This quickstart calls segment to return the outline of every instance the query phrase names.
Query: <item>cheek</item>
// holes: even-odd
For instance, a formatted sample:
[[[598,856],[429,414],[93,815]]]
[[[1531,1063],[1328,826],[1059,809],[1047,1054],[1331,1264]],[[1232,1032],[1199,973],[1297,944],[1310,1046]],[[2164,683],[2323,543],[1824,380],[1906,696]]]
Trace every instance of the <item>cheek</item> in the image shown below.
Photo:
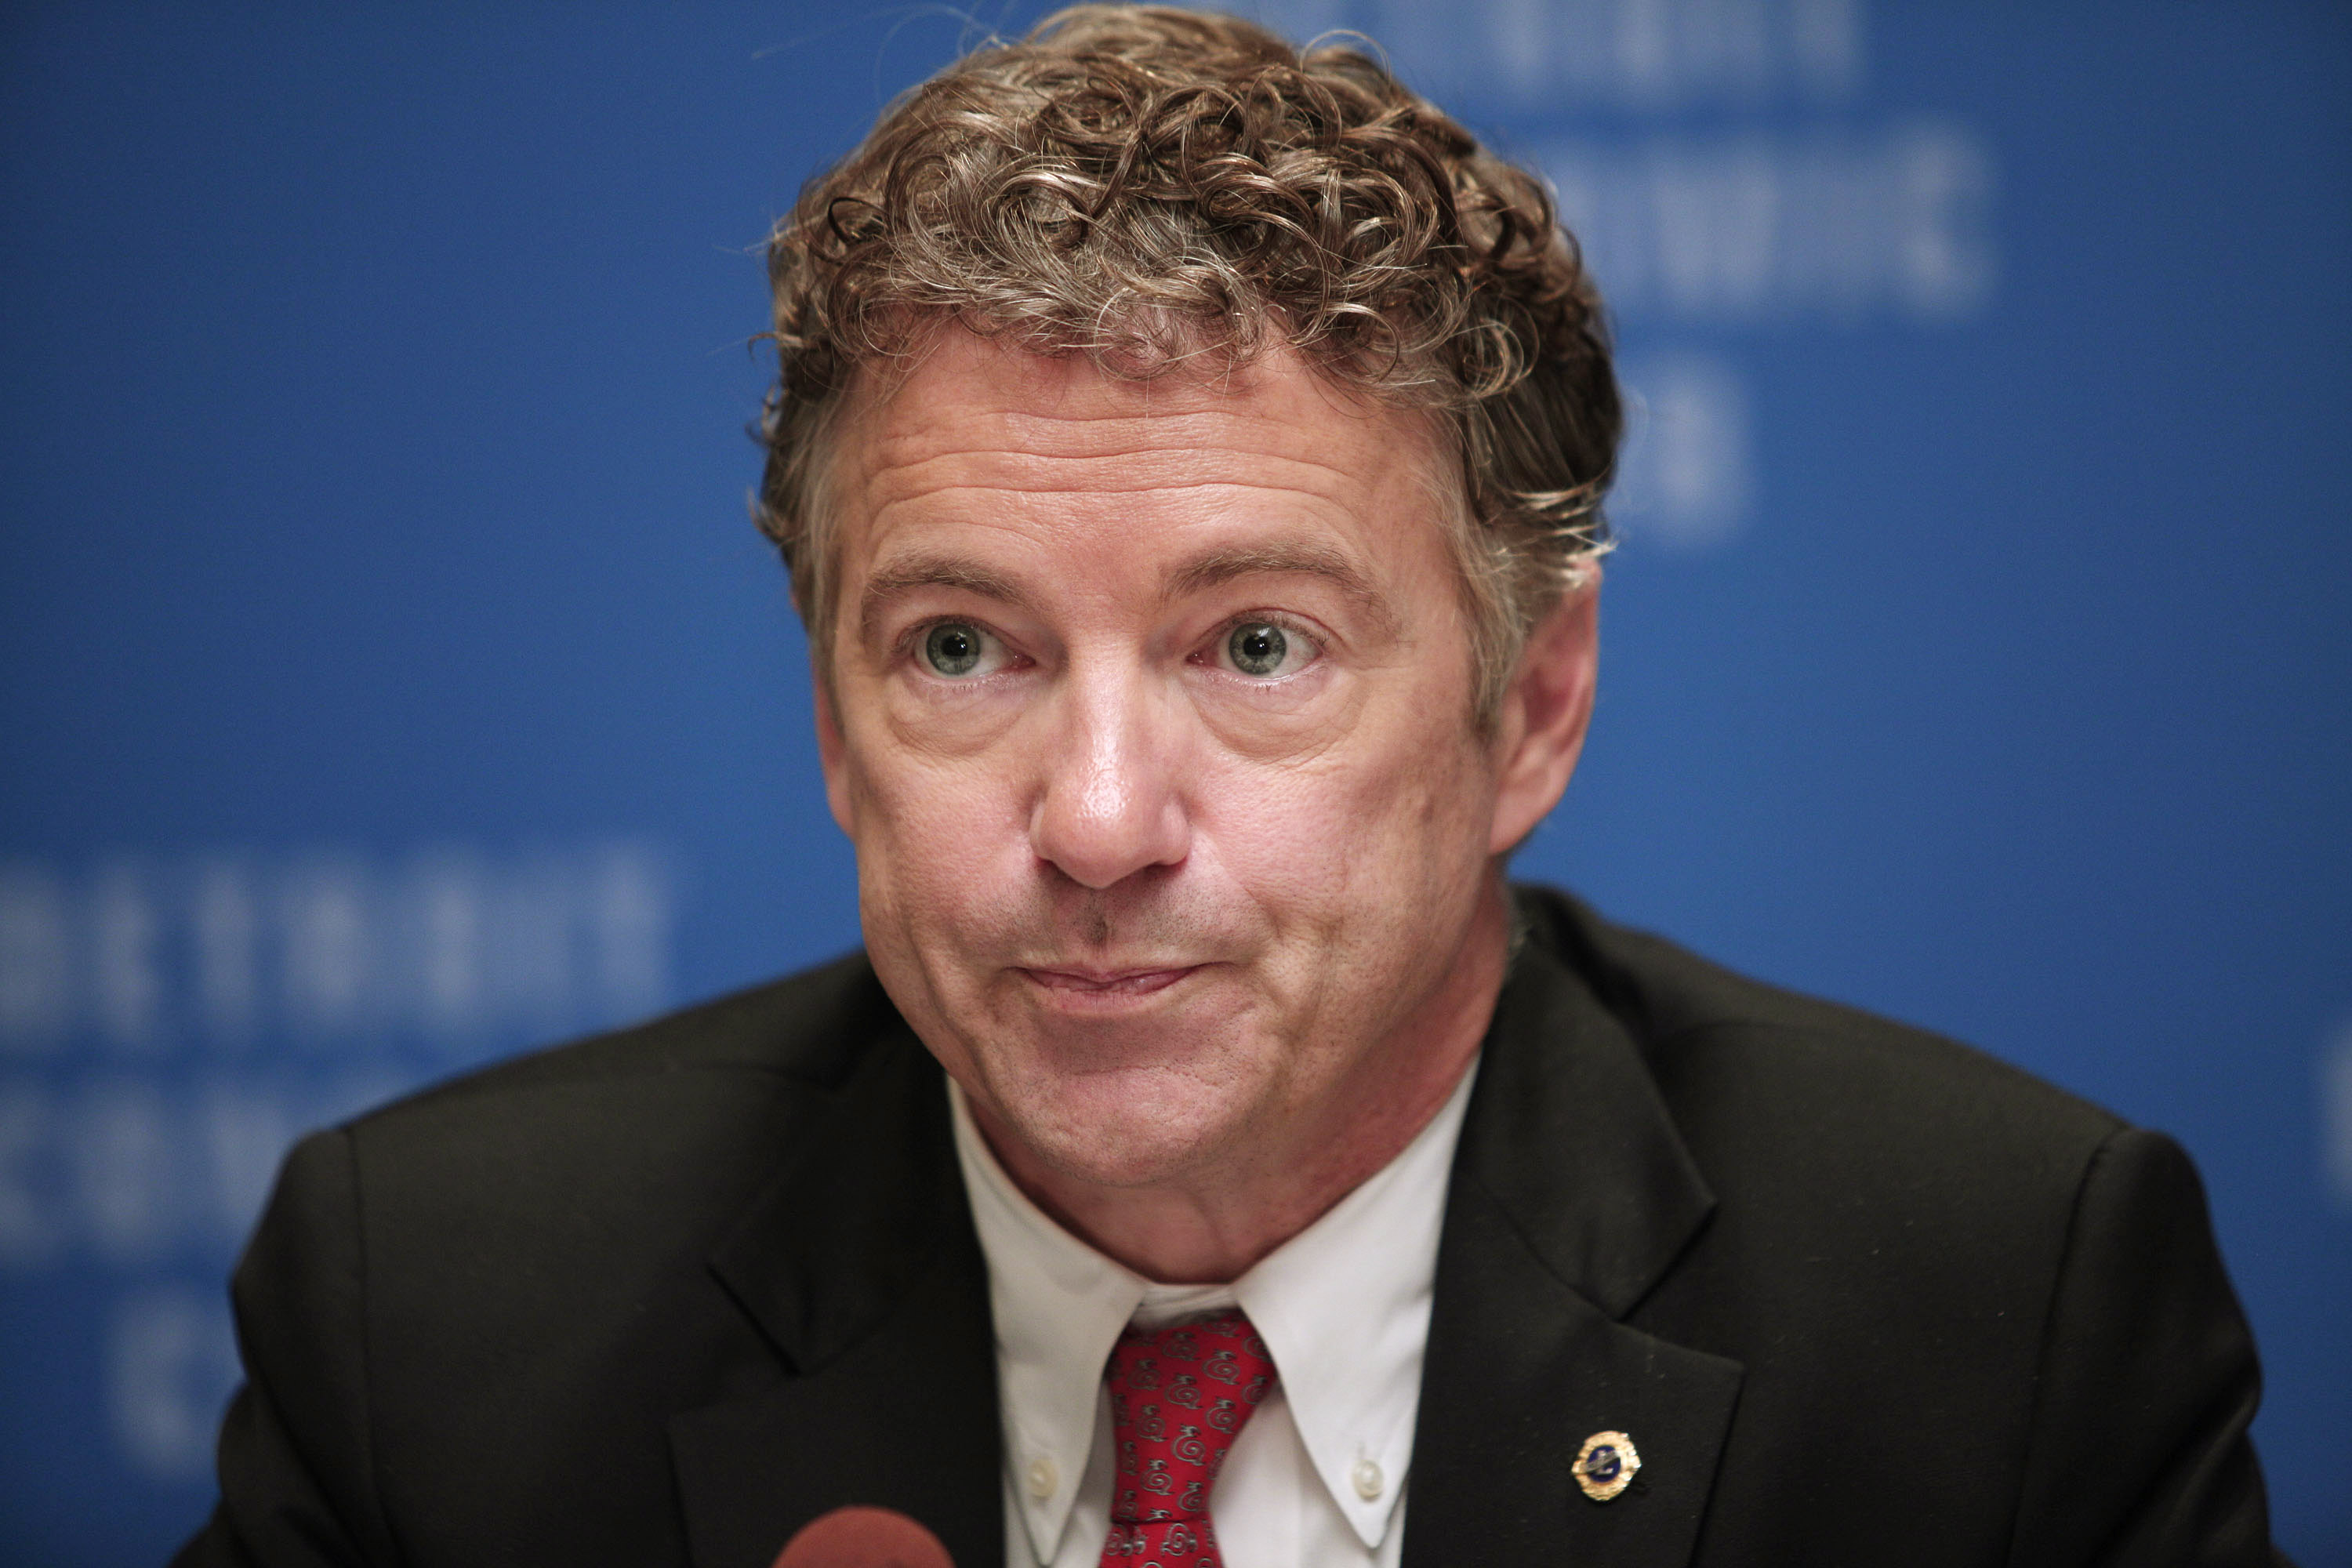
[[[887,932],[923,931],[926,947],[1000,926],[1010,910],[1013,887],[1030,858],[1020,818],[1019,789],[1008,768],[976,758],[925,756],[886,740],[878,747],[853,746],[849,771],[855,793],[858,879],[871,940]]]
[[[1225,871],[1284,923],[1363,928],[1414,920],[1433,900],[1451,904],[1455,890],[1474,886],[1486,865],[1486,827],[1493,789],[1480,752],[1465,732],[1396,725],[1383,737],[1368,723],[1345,742],[1302,765],[1270,767],[1234,763],[1202,794],[1202,826]]]

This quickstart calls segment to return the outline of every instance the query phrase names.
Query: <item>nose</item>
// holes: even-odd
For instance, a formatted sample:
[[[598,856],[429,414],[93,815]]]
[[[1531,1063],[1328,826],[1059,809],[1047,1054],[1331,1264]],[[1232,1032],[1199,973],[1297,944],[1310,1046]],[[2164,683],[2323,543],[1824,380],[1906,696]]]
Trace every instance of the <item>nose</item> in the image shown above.
[[[1181,863],[1189,849],[1191,827],[1177,774],[1183,748],[1178,718],[1139,676],[1103,670],[1079,679],[1075,673],[1055,707],[1054,731],[1043,754],[1043,776],[1029,826],[1036,855],[1084,887],[1105,889],[1146,868]]]

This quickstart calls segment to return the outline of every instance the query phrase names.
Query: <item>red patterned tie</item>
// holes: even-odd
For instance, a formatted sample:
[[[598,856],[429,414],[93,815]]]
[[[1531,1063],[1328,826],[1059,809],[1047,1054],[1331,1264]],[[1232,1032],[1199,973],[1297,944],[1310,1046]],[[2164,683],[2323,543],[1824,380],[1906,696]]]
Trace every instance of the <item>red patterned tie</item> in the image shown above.
[[[1101,1559],[1102,1568],[1139,1568],[1155,1563],[1165,1568],[1223,1568],[1209,1515],[1207,1497],[1229,1447],[1274,1383],[1274,1367],[1266,1347],[1243,1313],[1233,1310],[1212,1319],[1151,1332],[1126,1330],[1112,1353],[1107,1375],[1112,1405],[1117,1468],[1109,1531]]]

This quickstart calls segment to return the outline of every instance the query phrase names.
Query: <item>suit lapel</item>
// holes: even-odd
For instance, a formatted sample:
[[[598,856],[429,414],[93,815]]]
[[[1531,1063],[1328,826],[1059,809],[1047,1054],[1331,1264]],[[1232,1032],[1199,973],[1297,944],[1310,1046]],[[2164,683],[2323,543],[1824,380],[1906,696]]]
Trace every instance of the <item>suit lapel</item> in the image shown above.
[[[1743,1373],[1739,1363],[1660,1340],[1622,1321],[1703,1226],[1714,1200],[1682,1146],[1632,1039],[1574,973],[1538,944],[1517,961],[1490,1031],[1450,1184],[1413,1458],[1404,1562],[1412,1568],[1460,1562],[1571,1561],[1599,1568],[1677,1568],[1690,1557]],[[1643,1463],[1633,1486],[1609,1502],[1586,1498],[1570,1467],[1587,1436],[1612,1429],[1630,1436]]]
[[[778,1352],[776,1376],[744,1393],[671,1420],[673,1455],[696,1568],[764,1568],[799,1526],[835,1507],[855,1503],[893,1507],[921,1521],[941,1538],[961,1568],[994,1568],[1003,1554],[994,1355],[985,1270],[955,1162],[940,1073],[903,1026],[878,1043],[816,1121],[819,1129],[713,1257],[713,1271]]]

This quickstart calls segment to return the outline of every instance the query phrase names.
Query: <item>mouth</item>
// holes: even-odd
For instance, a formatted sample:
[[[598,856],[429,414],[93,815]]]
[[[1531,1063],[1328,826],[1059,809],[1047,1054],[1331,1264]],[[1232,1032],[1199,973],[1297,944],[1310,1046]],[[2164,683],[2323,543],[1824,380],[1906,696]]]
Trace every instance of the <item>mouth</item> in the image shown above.
[[[1111,1003],[1143,998],[1164,991],[1206,966],[1197,965],[1171,967],[1098,969],[1081,967],[1024,967],[1018,972],[1058,999],[1079,1005]]]

